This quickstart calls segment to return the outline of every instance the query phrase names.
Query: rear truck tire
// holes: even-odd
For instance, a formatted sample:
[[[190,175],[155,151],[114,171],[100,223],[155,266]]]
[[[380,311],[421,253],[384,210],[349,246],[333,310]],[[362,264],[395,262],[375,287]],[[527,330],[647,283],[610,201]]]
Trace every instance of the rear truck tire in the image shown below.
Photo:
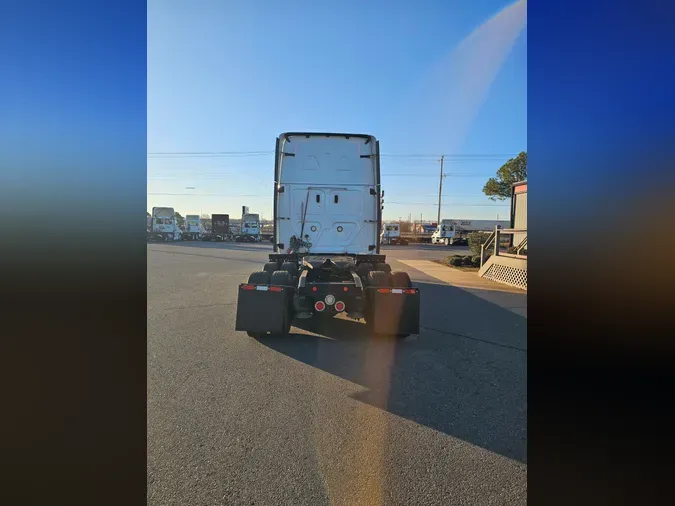
[[[375,265],[375,271],[382,271],[386,273],[390,273],[392,269],[391,270],[391,266],[385,263],[379,263]]]
[[[389,287],[389,277],[388,273],[381,271],[375,270],[368,273],[367,286],[376,287]]]
[[[448,246],[449,245],[449,241],[448,238],[445,238],[443,243],[444,243],[445,246]]]
[[[248,280],[248,284],[265,285],[269,285],[270,281],[270,273],[266,271],[258,271],[250,274]]]
[[[292,278],[296,278],[298,274],[298,267],[296,263],[292,262],[283,262],[281,266],[281,271],[286,271],[290,274]]]
[[[278,264],[275,262],[269,262],[264,265],[263,270],[270,273],[270,276],[272,276],[274,272],[278,270]]]
[[[374,268],[373,264],[367,263],[362,263],[357,266],[357,267],[356,271],[359,276],[367,280],[369,273],[374,270]]]
[[[449,245],[452,246],[455,244],[455,239],[453,238],[449,240]]]
[[[391,286],[397,288],[412,288],[411,280],[407,272],[403,271],[395,271],[391,273]]]
[[[293,286],[293,282],[291,274],[285,270],[278,270],[271,274],[270,284],[274,286]]]

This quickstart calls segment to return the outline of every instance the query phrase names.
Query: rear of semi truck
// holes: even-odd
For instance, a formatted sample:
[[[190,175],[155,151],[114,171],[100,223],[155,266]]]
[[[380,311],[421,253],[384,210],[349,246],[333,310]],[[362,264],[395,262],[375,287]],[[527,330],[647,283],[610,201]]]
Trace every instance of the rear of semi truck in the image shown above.
[[[229,239],[231,234],[230,225],[229,214],[212,214],[212,228],[210,236],[209,234],[209,239],[214,242],[221,241],[225,241]]]
[[[204,232],[199,215],[186,215],[185,220],[185,231],[183,235],[183,240],[199,240],[203,232]]]
[[[240,231],[236,239],[237,242],[256,242],[260,241],[261,228],[260,219],[258,214],[245,213],[242,216]]]
[[[176,223],[174,209],[167,207],[154,207],[152,210],[152,224],[151,229],[148,233],[148,240],[153,241],[173,241],[182,239],[182,232]]]
[[[285,133],[277,138],[274,179],[274,226],[273,251],[263,268],[251,274],[247,282],[239,285],[236,328],[253,336],[268,334],[288,334],[293,320],[332,316],[342,313],[355,320],[364,320],[373,334],[407,335],[419,333],[419,290],[413,287],[407,273],[391,271],[384,255],[380,255],[381,205],[379,143],[373,136],[360,134],[302,133]]]

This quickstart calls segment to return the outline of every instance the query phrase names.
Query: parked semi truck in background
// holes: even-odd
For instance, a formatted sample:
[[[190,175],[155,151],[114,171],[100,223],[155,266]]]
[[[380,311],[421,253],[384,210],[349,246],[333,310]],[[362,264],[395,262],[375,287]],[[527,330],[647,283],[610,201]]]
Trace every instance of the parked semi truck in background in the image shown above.
[[[448,220],[442,220],[432,235],[431,240],[432,244],[445,244],[443,245],[467,244],[468,234],[475,232],[489,232],[494,231],[495,227],[508,228],[510,223],[508,220],[464,220],[450,219]]]
[[[152,219],[151,229],[148,233],[147,239],[150,241],[176,241],[182,239],[182,233],[176,222],[175,217],[174,208],[164,207],[154,207],[152,210],[151,221]]]
[[[355,320],[364,319],[369,333],[402,336],[419,333],[420,289],[413,287],[407,272],[392,272],[385,256],[380,254],[381,204],[379,143],[373,136],[360,134],[286,133],[277,137],[274,178],[274,252],[260,271],[253,272],[239,287],[235,328],[255,338],[267,333],[288,335],[293,321],[343,314]]]
[[[243,207],[240,231],[235,240],[238,242],[259,242],[261,237],[260,218],[258,214],[253,214],[248,212],[248,207]]]
[[[401,236],[400,225],[399,223],[387,223],[383,225],[381,235],[381,243],[388,245],[409,245],[409,240]]]
[[[213,214],[212,217],[212,233],[214,241],[225,241],[230,240],[230,229],[229,214]]]
[[[204,241],[208,241],[217,242],[230,240],[231,236],[229,217],[229,214],[213,214],[211,217],[211,230],[207,231],[205,230],[201,238]]]
[[[183,234],[183,240],[199,240],[205,232],[203,225],[201,224],[200,215],[186,215],[185,220],[185,230]]]

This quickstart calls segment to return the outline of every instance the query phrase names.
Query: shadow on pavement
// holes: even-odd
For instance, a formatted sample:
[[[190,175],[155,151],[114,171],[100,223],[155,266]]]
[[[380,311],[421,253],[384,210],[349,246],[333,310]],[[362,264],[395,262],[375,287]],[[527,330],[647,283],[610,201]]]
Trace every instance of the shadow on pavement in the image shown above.
[[[421,334],[402,339],[368,335],[364,324],[343,318],[320,319],[294,323],[300,328],[314,334],[294,333],[286,337],[268,336],[259,339],[260,343],[294,359],[365,387],[366,391],[356,394],[353,398],[504,456],[526,463],[527,440],[526,427],[526,319],[458,288],[447,285],[416,283],[422,294]]]

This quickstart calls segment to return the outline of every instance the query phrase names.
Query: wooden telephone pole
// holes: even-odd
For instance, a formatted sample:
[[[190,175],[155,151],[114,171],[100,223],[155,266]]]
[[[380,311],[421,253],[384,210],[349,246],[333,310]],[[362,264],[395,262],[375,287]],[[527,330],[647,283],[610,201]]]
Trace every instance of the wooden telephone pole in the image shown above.
[[[439,182],[438,205],[438,210],[437,225],[440,225],[441,219],[441,203],[442,183],[444,175],[443,172],[443,166],[444,156],[442,155],[440,159],[440,177]]]

